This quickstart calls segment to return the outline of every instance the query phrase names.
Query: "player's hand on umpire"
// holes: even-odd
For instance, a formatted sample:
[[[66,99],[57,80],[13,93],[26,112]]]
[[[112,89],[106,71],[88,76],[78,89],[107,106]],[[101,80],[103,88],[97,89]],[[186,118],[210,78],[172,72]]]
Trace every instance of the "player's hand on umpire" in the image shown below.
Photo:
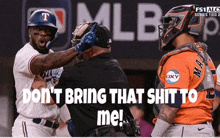
[[[94,24],[90,31],[83,36],[79,44],[76,45],[76,50],[80,53],[81,53],[90,48],[94,45],[94,42],[98,41],[98,38],[96,36],[95,32],[94,32],[96,27],[96,23],[95,26]]]

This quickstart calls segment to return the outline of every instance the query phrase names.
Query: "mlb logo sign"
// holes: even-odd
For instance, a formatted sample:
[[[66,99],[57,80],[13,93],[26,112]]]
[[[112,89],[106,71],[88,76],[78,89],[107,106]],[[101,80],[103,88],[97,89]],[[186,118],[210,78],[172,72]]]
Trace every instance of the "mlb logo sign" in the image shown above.
[[[61,8],[29,8],[27,14],[27,22],[30,16],[35,10],[40,9],[46,9],[50,11],[55,15],[57,19],[56,23],[58,28],[58,33],[61,34],[65,33],[66,29],[66,14],[65,9]]]
[[[56,51],[65,50],[71,47],[72,31],[72,5],[70,0],[22,0],[22,40],[23,44],[25,44],[30,41],[29,40],[28,28],[27,26],[28,20],[30,16],[35,10],[40,9],[46,9],[52,12],[56,17],[56,25],[58,29],[58,36],[55,42],[50,45],[52,50]]]

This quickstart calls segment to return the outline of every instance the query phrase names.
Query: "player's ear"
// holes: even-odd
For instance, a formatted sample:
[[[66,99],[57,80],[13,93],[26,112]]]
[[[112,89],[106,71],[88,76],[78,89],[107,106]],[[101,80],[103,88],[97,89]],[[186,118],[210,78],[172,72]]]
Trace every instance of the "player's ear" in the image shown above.
[[[30,39],[31,35],[33,29],[30,27],[28,27],[28,32],[29,37]]]
[[[31,37],[31,35],[33,32],[33,27],[28,27],[28,36]]]

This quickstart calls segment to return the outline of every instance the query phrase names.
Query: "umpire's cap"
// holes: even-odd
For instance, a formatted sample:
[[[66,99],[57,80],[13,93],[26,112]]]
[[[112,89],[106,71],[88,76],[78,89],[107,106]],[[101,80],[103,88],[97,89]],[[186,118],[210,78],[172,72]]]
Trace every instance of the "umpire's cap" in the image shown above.
[[[96,41],[94,45],[105,48],[109,48],[111,43],[112,43],[112,39],[110,31],[104,26],[100,24],[99,24],[96,22],[85,22],[77,26],[73,33],[71,34],[73,34],[73,38],[71,42],[73,43],[73,47],[74,46],[79,43],[81,39],[86,33],[90,31],[94,24],[97,24],[94,32],[95,32],[97,39],[98,37],[98,41]]]

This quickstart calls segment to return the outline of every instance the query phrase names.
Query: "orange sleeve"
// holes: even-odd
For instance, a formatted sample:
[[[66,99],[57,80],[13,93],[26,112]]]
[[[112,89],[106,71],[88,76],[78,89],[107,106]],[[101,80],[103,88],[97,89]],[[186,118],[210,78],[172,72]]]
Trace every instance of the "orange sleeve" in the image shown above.
[[[185,57],[177,56],[172,56],[165,64],[163,68],[163,71],[161,76],[163,81],[162,80],[163,84],[164,82],[165,88],[175,88],[180,89],[184,88],[188,89],[190,80],[190,72],[188,67],[186,63],[185,64],[186,60],[183,58]]]

